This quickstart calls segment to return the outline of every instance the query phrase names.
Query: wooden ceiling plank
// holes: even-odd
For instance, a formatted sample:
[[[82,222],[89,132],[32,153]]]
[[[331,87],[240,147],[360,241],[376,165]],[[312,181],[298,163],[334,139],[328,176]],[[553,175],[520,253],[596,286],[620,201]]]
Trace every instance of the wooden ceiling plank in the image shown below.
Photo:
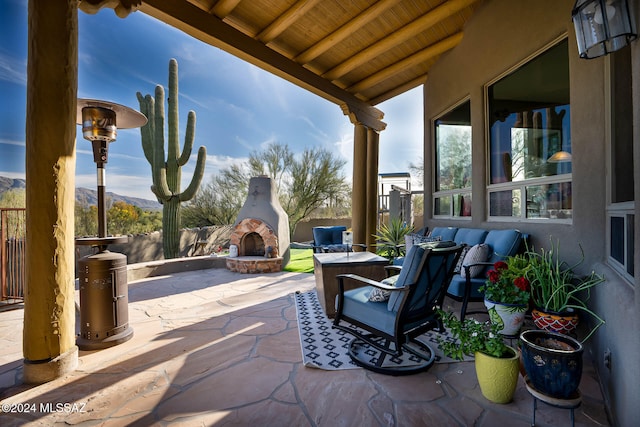
[[[330,80],[336,80],[360,66],[383,54],[383,53],[412,38],[437,24],[439,22],[467,7],[478,0],[452,0],[444,3],[385,38],[352,56],[347,60],[321,75]]]
[[[162,21],[210,45],[218,47],[246,61],[277,75],[326,99],[339,105],[348,105],[351,111],[357,113],[359,122],[368,127],[379,131],[384,130],[386,124],[381,121],[384,116],[383,112],[330,82],[280,54],[274,51],[255,39],[226,24],[220,19],[186,1],[145,0],[140,8],[141,11]]]
[[[258,34],[257,39],[266,44],[270,42],[282,33],[296,21],[311,9],[317,5],[321,0],[300,0],[275,20],[262,31]]]
[[[402,94],[414,88],[423,84],[427,81],[428,74],[424,74],[410,81],[397,86],[390,90],[370,100],[372,105],[376,105],[388,100],[394,97]]]
[[[463,36],[463,32],[459,32],[412,55],[390,66],[385,68],[370,76],[347,88],[350,93],[357,93],[371,87],[395,75],[400,72],[408,69],[423,62],[428,59],[435,57],[457,46],[462,40]]]
[[[351,35],[351,34],[378,17],[386,10],[397,4],[403,0],[385,0],[376,3],[332,33],[304,51],[294,58],[295,61],[302,64],[308,63]]]
[[[243,0],[218,0],[215,4],[208,12],[211,13],[222,19],[223,19],[233,11],[233,9]]]

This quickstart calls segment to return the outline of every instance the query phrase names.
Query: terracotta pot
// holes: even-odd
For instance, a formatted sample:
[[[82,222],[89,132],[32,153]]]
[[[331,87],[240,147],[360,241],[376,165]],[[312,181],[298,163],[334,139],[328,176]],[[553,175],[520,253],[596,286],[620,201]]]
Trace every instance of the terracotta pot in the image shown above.
[[[559,313],[548,311],[538,308],[534,308],[532,311],[532,317],[534,324],[537,328],[551,332],[554,332],[564,334],[568,334],[574,331],[578,325],[579,321],[579,316],[575,311]]]
[[[577,390],[581,379],[583,347],[581,343],[570,336],[541,330],[530,330],[522,332],[520,336],[522,359],[527,376],[533,387],[541,393],[555,398],[564,399],[574,398],[577,394]]]
[[[506,304],[495,302],[485,299],[484,302],[489,314],[492,323],[501,325],[500,334],[507,336],[516,336],[519,332],[523,324],[528,305],[526,304]]]
[[[484,397],[493,402],[502,404],[509,403],[513,398],[517,384],[519,369],[519,357],[516,351],[512,347],[508,347],[511,357],[505,358],[498,358],[479,352],[475,352],[475,365],[477,378],[482,393]]]

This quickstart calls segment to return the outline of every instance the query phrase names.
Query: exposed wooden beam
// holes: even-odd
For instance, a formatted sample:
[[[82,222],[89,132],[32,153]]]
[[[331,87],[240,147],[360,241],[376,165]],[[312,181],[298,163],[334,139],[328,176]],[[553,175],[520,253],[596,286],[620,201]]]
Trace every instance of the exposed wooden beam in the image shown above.
[[[103,8],[112,8],[117,16],[121,18],[126,18],[130,13],[135,11],[139,7],[142,0],[79,0],[78,5],[79,9],[88,14],[95,14]]]
[[[403,0],[384,0],[376,3],[332,33],[304,51],[294,58],[295,61],[302,64],[308,63],[351,35],[366,24],[381,15],[384,11],[397,4]]]
[[[317,5],[322,0],[300,0],[275,20],[262,31],[258,34],[257,39],[266,44],[270,42],[288,28],[308,11]]]
[[[439,22],[477,1],[478,0],[452,0],[446,2],[392,34],[354,55],[347,60],[323,74],[324,77],[330,80],[336,80],[363,64],[372,60],[402,43],[414,37],[437,24]]]
[[[385,80],[406,69],[416,65],[441,54],[451,49],[461,42],[463,37],[463,33],[459,32],[406,58],[362,80],[347,89],[352,93],[367,89]]]
[[[372,129],[382,131],[387,126],[382,120],[384,114],[380,110],[298,64],[292,60],[276,52],[253,38],[226,24],[220,19],[186,1],[145,0],[139,10],[177,28],[206,43],[220,48],[242,59],[310,91],[338,105],[346,104],[352,113],[356,114],[359,122]]]
[[[231,13],[232,11],[242,0],[218,0],[215,4],[208,12],[211,13],[222,19],[224,19],[227,15]]]

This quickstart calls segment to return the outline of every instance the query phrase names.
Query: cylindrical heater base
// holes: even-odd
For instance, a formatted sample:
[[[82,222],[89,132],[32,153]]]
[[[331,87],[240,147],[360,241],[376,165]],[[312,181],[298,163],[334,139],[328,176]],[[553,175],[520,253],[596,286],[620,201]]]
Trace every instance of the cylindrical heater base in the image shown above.
[[[133,330],[128,324],[128,293],[126,269],[126,256],[122,254],[109,252],[107,249],[96,254],[85,256],[78,261],[78,265],[80,293],[80,313],[81,333],[76,342],[78,347],[82,350],[94,350],[106,348],[120,344],[132,338]]]

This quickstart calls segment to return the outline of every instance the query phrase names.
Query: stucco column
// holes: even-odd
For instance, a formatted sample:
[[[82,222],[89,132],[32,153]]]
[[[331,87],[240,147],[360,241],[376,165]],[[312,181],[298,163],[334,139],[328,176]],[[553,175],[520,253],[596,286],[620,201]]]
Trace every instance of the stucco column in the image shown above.
[[[367,129],[367,182],[366,217],[367,231],[366,242],[368,246],[368,250],[375,253],[376,249],[375,245],[376,241],[373,237],[377,230],[378,212],[378,171],[379,149],[379,133],[372,129]]]
[[[77,368],[78,350],[75,344],[74,227],[76,106],[78,26],[77,1],[59,0],[29,0],[26,135],[26,227],[27,231],[26,254],[26,276],[23,341],[24,369],[24,383],[41,383],[55,379]]]
[[[367,243],[367,221],[366,212],[367,206],[366,202],[367,198],[367,127],[357,122],[354,126],[354,148],[353,165],[352,188],[352,224],[353,239],[354,243]]]

